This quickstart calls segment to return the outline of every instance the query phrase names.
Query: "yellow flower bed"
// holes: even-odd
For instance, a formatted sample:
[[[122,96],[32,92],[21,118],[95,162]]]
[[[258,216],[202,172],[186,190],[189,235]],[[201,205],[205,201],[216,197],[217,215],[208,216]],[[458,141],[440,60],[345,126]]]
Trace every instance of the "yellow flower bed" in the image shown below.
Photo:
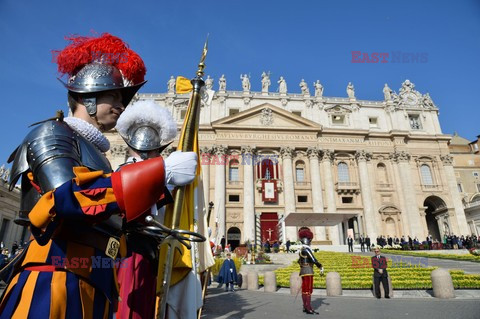
[[[342,287],[345,289],[370,289],[372,285],[373,268],[371,268],[370,257],[352,255],[343,253],[329,252],[319,252],[314,254],[322,264],[325,271],[325,275],[329,272],[338,272],[342,279]],[[405,259],[399,262],[398,261],[393,264],[391,259],[388,259],[388,273],[391,278],[394,289],[428,289],[432,288],[430,275],[432,270],[438,267],[423,267],[420,265],[412,265]],[[457,289],[467,288],[472,289],[480,289],[480,275],[472,275],[466,274],[461,270],[450,270],[454,286]],[[284,287],[289,287],[290,276],[292,272],[299,272],[299,265],[295,262],[290,266],[278,269],[275,271],[277,275],[277,285]],[[319,271],[315,266],[314,288],[326,288],[325,276],[319,275]],[[260,284],[263,284],[263,278],[260,278]]]

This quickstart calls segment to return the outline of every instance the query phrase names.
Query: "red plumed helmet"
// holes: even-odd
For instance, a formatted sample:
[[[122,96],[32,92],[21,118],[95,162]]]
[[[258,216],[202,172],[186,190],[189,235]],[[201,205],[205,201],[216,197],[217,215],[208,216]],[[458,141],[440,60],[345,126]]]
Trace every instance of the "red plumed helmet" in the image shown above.
[[[309,228],[305,227],[301,227],[299,231],[298,236],[300,239],[307,238],[305,239],[311,240],[313,239],[313,235],[312,231]]]
[[[68,82],[63,84],[69,91],[77,93],[93,93],[110,90],[121,89],[124,105],[127,106],[130,101],[138,90],[145,82],[144,78],[146,71],[144,63],[140,56],[128,47],[128,45],[119,38],[108,33],[104,33],[98,37],[72,36],[66,38],[70,43],[67,47],[60,51],[53,51],[59,72],[63,75],[67,74],[69,77]]]

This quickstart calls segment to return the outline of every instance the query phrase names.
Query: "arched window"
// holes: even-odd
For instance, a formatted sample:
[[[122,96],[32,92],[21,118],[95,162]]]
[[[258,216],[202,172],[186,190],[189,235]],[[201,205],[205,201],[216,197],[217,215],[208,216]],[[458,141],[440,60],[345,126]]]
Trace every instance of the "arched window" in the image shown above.
[[[342,162],[338,163],[338,181],[341,182],[350,182],[348,165],[346,163]]]
[[[305,163],[302,161],[297,161],[295,167],[296,178],[296,182],[304,182],[305,180]]]
[[[432,173],[430,167],[426,164],[422,164],[420,168],[421,175],[422,179],[423,185],[431,185],[435,184],[433,182]]]
[[[270,159],[265,159],[262,161],[261,168],[261,178],[264,179],[269,180],[274,178],[273,175],[274,175],[273,168],[274,168],[273,163]]]
[[[238,160],[234,160],[231,160],[229,164],[229,181],[239,181],[239,164]]]
[[[380,183],[387,184],[388,182],[388,176],[385,164],[381,163],[380,162],[377,166],[378,182]]]

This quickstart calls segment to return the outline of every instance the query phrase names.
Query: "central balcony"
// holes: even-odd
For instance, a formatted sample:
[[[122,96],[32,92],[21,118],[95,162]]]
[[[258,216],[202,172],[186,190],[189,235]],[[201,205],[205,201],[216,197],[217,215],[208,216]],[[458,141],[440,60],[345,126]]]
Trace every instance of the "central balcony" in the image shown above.
[[[335,188],[338,194],[357,194],[361,191],[357,182],[338,182],[335,184]]]

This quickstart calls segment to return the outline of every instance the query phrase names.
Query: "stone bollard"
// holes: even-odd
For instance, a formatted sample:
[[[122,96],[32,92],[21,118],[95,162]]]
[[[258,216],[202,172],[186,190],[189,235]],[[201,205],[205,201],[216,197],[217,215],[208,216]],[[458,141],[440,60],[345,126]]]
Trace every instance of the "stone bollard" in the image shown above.
[[[264,291],[267,292],[276,292],[277,289],[276,276],[275,272],[271,271],[267,271],[269,272],[265,272],[264,279]]]
[[[327,296],[340,296],[342,295],[342,291],[341,278],[338,272],[329,272],[326,277],[326,290]]]
[[[439,298],[446,299],[451,298],[455,298],[454,288],[452,279],[450,274],[447,269],[439,268],[431,272],[431,277],[433,292],[434,297]]]
[[[299,272],[292,272],[291,276],[290,277],[290,294],[294,296],[298,295],[297,294],[301,289],[302,281],[300,275],[299,277]]]
[[[253,290],[255,291],[259,289],[258,276],[258,274],[259,273],[251,271],[253,272],[248,272],[247,279],[248,284],[247,285],[247,289],[249,290]]]

